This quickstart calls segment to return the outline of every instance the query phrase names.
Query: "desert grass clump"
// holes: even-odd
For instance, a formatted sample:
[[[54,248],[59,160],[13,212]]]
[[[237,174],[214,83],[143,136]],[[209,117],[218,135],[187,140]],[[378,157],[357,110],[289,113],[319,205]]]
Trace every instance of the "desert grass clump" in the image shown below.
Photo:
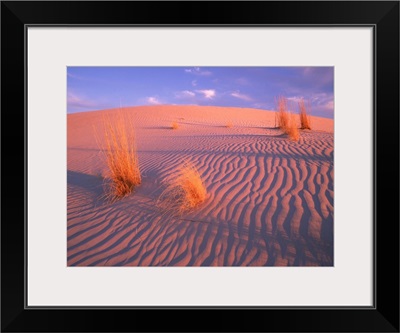
[[[276,126],[280,128],[285,134],[287,134],[292,141],[298,141],[300,136],[297,123],[296,118],[294,114],[288,110],[288,102],[287,98],[283,97],[278,97],[277,102],[276,122]]]
[[[175,129],[174,130],[179,128],[179,126],[177,122],[173,122],[171,126],[171,129]]]
[[[277,110],[275,114],[275,126],[285,131],[289,124],[290,119],[289,118],[288,106],[288,102],[286,98],[282,96],[279,96],[276,102],[277,106]]]
[[[293,141],[298,141],[300,137],[299,130],[297,124],[297,117],[292,113],[290,113],[289,122],[287,128],[285,129],[285,133],[288,134],[289,138]]]
[[[232,128],[233,127],[233,123],[231,122],[227,122],[225,125],[226,128]]]
[[[310,103],[308,101],[307,106],[305,103],[303,99],[302,99],[298,102],[300,121],[300,128],[302,129],[306,129],[311,130],[311,120],[309,114],[310,107]]]
[[[170,177],[166,178],[163,182],[165,188],[159,197],[157,202],[157,206],[163,209],[168,213],[175,215],[180,215],[193,209],[200,204],[206,199],[207,191],[199,173],[195,166],[189,162],[184,162],[182,166]]]
[[[104,128],[104,140],[103,151],[105,154],[108,171],[106,178],[108,178],[106,196],[113,201],[126,196],[133,192],[134,188],[141,183],[141,175],[139,166],[134,127],[132,121],[125,114],[119,113],[112,121],[110,117],[103,118]]]

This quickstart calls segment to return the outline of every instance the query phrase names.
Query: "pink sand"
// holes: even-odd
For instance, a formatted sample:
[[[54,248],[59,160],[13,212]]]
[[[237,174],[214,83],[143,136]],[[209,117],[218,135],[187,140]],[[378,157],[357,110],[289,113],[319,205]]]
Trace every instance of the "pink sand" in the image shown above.
[[[275,113],[255,109],[189,106],[148,106],[122,109],[125,113],[132,117],[135,124],[139,163],[142,174],[142,184],[129,196],[113,203],[104,200],[103,177],[107,171],[104,157],[96,140],[95,128],[101,129],[104,114],[115,115],[115,110],[68,114],[68,253],[68,265],[167,266],[293,266],[333,266],[333,120],[312,117],[312,130],[300,131],[300,142],[292,142],[275,127]],[[209,196],[196,210],[180,217],[168,216],[155,206],[163,179],[171,175],[184,159],[190,160],[198,168]],[[179,123],[179,129],[171,130],[172,121]],[[228,129],[227,123],[234,125]]]

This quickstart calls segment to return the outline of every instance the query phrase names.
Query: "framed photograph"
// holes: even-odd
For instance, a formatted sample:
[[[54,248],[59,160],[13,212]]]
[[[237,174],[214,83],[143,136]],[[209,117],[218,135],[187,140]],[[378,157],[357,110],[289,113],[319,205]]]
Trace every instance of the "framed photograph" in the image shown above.
[[[2,53],[2,250],[1,328],[3,332],[64,331],[276,331],[399,332],[399,2],[375,2],[286,2],[150,2],[6,2],[1,3]]]

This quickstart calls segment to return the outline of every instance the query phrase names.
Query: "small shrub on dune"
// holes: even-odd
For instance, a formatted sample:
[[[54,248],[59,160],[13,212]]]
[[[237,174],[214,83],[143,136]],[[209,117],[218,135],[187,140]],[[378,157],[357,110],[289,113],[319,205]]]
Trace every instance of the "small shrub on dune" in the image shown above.
[[[300,137],[299,130],[297,124],[296,118],[298,118],[293,114],[291,112],[289,119],[289,123],[285,131],[286,135],[287,133],[289,137],[292,141],[298,141]]]
[[[195,166],[189,162],[185,162],[177,171],[177,173],[163,181],[165,188],[161,194],[157,202],[157,206],[172,214],[176,215],[180,215],[193,209],[204,201],[207,194],[206,189],[199,173]]]
[[[298,141],[300,136],[297,123],[296,118],[294,114],[288,111],[288,100],[284,97],[278,97],[277,102],[277,110],[275,119],[278,127],[286,134],[287,134],[292,141]]]
[[[275,126],[283,130],[288,127],[289,123],[288,102],[286,98],[281,96],[277,98],[277,103],[276,101],[277,106],[277,110],[275,120],[276,123]]]
[[[227,122],[225,126],[227,128],[232,128],[233,127],[233,123],[231,122]]]
[[[173,122],[171,126],[171,129],[175,129],[174,130],[179,128],[179,127],[178,123],[174,122]]]
[[[103,150],[105,154],[108,171],[107,178],[110,180],[106,196],[113,201],[128,195],[133,191],[135,187],[141,184],[141,175],[139,167],[134,128],[132,121],[122,114],[118,114],[113,122],[108,118],[104,118],[104,143]]]
[[[308,101],[307,106],[304,101],[305,100],[300,100],[298,104],[299,108],[300,122],[300,128],[302,129],[306,129],[311,130],[311,120],[309,114],[310,107],[310,103]]]

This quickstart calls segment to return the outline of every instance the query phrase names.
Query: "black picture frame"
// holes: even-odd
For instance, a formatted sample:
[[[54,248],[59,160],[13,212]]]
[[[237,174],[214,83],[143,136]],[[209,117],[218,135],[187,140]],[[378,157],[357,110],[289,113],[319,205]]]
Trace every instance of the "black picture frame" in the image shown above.
[[[332,1],[224,2],[148,2],[68,1],[22,2],[2,1],[1,6],[1,165],[2,172],[1,221],[1,331],[6,332],[57,332],[194,331],[255,331],[288,332],[298,331],[313,332],[399,332],[399,1]],[[25,36],[28,25],[90,25],[121,25],[125,25],[224,26],[283,25],[300,26],[370,26],[374,28],[374,151],[374,299],[372,307],[315,307],[210,307],[84,308],[80,307],[28,308],[26,302],[26,270],[25,253],[27,241],[25,230],[27,220],[27,182],[26,70]]]

